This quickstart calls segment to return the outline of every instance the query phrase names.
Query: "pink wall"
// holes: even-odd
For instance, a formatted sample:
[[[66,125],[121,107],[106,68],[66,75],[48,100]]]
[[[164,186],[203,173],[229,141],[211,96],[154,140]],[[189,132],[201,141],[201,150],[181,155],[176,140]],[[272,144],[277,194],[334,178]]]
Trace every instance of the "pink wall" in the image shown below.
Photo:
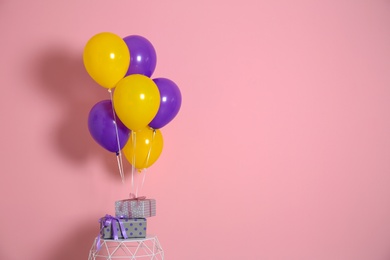
[[[90,80],[82,64],[82,51],[87,40],[98,32],[108,31],[123,36],[138,34],[147,37],[157,49],[158,63],[153,77],[167,77],[178,83],[183,95],[183,106],[175,120],[162,129],[165,145],[160,159],[148,170],[142,194],[158,199],[158,216],[149,219],[149,232],[158,235],[168,260],[232,259],[253,260],[384,260],[390,257],[390,2],[385,0],[323,1],[240,1],[117,0],[28,1],[0,0],[1,57],[0,61],[1,111],[1,168],[0,197],[1,205],[0,260],[54,260],[87,259],[89,249],[98,231],[98,218],[113,211],[113,201],[126,197],[130,190],[130,165],[125,161],[126,185],[120,182],[115,156],[101,148],[92,139],[87,128],[87,116],[93,104],[108,97],[107,91]]]

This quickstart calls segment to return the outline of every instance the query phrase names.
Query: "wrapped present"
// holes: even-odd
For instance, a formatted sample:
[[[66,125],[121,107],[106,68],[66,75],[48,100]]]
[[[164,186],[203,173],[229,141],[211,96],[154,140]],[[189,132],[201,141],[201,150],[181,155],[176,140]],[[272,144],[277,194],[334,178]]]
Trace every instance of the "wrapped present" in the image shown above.
[[[116,239],[139,238],[146,238],[147,222],[145,218],[119,218],[107,215],[100,219],[101,231],[101,237],[105,239],[113,239],[118,240]]]
[[[152,199],[146,199],[146,197],[134,197],[134,196],[129,199],[117,201],[115,203],[115,213],[116,217],[125,218],[144,218],[151,217],[156,215],[156,200]]]

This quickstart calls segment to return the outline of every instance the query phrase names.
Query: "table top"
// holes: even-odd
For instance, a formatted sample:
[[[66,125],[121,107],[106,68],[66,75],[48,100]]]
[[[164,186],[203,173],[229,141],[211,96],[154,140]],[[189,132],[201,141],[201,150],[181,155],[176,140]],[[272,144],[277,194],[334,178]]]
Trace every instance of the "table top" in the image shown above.
[[[149,234],[144,238],[136,238],[120,239],[116,239],[118,240],[112,239],[106,239],[102,238],[100,239],[101,241],[112,242],[136,242],[148,240],[153,240],[157,238],[157,236],[153,234]]]

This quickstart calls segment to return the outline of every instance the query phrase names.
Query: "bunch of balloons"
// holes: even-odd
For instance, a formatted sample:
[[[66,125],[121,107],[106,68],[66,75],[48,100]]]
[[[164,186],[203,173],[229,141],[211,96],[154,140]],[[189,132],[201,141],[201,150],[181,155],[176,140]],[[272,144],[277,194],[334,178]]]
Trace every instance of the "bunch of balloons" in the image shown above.
[[[122,38],[115,34],[108,32],[103,32],[93,36],[87,43],[84,49],[83,58],[85,68],[94,81],[104,88],[108,89],[111,98],[97,103],[91,109],[88,119],[88,127],[91,135],[95,141],[108,151],[119,154],[122,150],[130,164],[137,169],[141,170],[150,167],[159,157],[163,148],[163,137],[160,129],[169,123],[179,112],[181,105],[181,93],[178,87],[172,80],[165,78],[150,78],[155,70],[157,61],[156,52],[151,42],[142,36],[132,35]]]

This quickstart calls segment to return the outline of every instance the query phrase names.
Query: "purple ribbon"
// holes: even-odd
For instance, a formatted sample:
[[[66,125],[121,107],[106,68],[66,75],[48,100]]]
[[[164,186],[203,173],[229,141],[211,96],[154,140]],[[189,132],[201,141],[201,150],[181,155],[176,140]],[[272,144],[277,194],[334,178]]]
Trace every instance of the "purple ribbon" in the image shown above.
[[[106,214],[106,216],[104,217],[99,219],[99,224],[100,222],[101,226],[100,232],[97,238],[97,251],[99,251],[101,247],[100,239],[101,237],[102,232],[105,227],[111,227],[112,232],[113,234],[114,240],[118,240],[118,231],[116,227],[115,223],[118,222],[120,229],[122,235],[124,239],[127,239],[128,238],[125,228],[119,218]]]

